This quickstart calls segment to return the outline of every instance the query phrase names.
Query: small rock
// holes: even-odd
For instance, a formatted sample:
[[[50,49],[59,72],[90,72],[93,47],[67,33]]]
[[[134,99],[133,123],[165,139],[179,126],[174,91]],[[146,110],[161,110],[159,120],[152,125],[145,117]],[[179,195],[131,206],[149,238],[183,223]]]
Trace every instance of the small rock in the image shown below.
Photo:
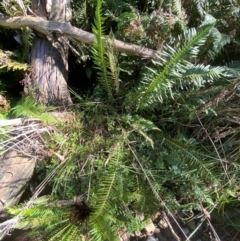
[[[142,222],[144,219],[144,213],[142,212],[136,212],[136,217],[140,219]]]
[[[155,229],[155,225],[153,224],[152,220],[149,220],[148,224],[144,227],[144,230],[147,235],[152,235],[153,234]]]
[[[10,109],[10,105],[6,98],[4,97],[0,94],[0,110],[9,110]]]
[[[158,238],[159,241],[161,237],[162,237],[161,232],[159,228],[155,228],[154,232],[154,236],[157,238]]]
[[[158,240],[161,241],[167,241],[167,238],[163,237],[162,237]]]
[[[186,224],[189,229],[194,230],[195,230],[196,227],[195,220],[193,219],[191,220]]]
[[[122,230],[118,231],[118,232],[120,239],[120,241],[128,241],[129,239],[128,233],[127,230]]]
[[[146,240],[147,241],[158,241],[152,236],[148,236]]]
[[[186,227],[184,228],[182,228],[182,229],[186,235],[190,233],[189,229]]]

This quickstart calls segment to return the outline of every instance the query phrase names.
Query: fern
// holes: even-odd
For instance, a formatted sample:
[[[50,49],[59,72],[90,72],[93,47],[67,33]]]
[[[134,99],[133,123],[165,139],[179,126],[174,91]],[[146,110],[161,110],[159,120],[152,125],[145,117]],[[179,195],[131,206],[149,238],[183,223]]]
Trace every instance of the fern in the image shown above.
[[[133,129],[132,131],[135,131],[144,137],[146,142],[147,141],[150,144],[153,149],[154,147],[154,142],[151,137],[150,138],[147,132],[154,131],[160,131],[160,129],[155,126],[153,122],[150,121],[145,119],[142,117],[137,115],[133,116],[128,115],[123,119],[127,122],[126,123],[130,125]]]
[[[94,219],[94,220],[90,222],[90,228],[91,240],[102,241],[118,241],[119,239],[118,235],[117,234],[117,229],[114,229],[112,223],[111,216],[109,216],[107,210],[102,217],[97,219]]]
[[[92,215],[94,219],[97,218],[102,215],[107,210],[109,206],[109,202],[111,199],[113,194],[116,187],[116,181],[117,183],[119,173],[117,168],[122,157],[122,143],[120,142],[111,150],[115,152],[109,154],[109,161],[107,160],[106,165],[110,160],[111,163],[108,164],[108,169],[104,174],[103,172],[102,179],[98,182],[100,182],[100,185],[96,188],[98,189],[96,193],[96,195],[98,198],[97,204],[95,206],[95,210]]]
[[[181,26],[181,27],[183,31],[186,27],[186,23],[185,25],[183,14],[182,11],[182,7],[181,0],[175,0],[171,1],[173,2],[173,12],[175,12],[180,20],[179,22]]]
[[[209,161],[209,157],[205,157],[202,153],[202,152],[195,150],[194,149],[190,141],[186,141],[183,139],[177,140],[179,139],[173,139],[166,136],[165,135],[164,139],[167,146],[171,151],[172,152],[174,156],[175,154],[180,157],[179,161],[180,160],[187,164],[189,166],[188,170],[183,174],[189,177],[191,176],[193,172],[198,173],[203,177],[209,178],[210,181],[210,179],[215,180],[214,169],[216,166],[214,161]],[[192,172],[189,171],[192,170]]]
[[[193,0],[193,4],[196,6],[197,10],[201,17],[203,17],[205,12],[204,9],[204,5],[203,7],[204,2],[197,0]]]
[[[23,63],[14,59],[17,57],[12,52],[8,51],[2,52],[4,51],[0,50],[0,73],[3,72],[5,72],[19,70],[27,71],[29,67],[26,63]]]
[[[13,17],[16,16],[20,16],[27,15],[26,5],[30,5],[30,1],[28,0],[3,0],[3,3],[2,1],[1,5],[4,9],[7,14]]]
[[[191,29],[185,33],[186,44],[180,48],[175,51],[172,47],[168,46],[166,48],[159,60],[163,62],[159,62],[155,63],[164,69],[159,73],[152,69],[148,68],[149,70],[143,79],[142,84],[134,94],[130,95],[130,103],[134,102],[138,102],[138,108],[146,107],[151,105],[157,101],[163,102],[163,96],[169,94],[172,98],[173,96],[172,88],[175,83],[171,77],[173,75],[181,77],[182,73],[186,69],[185,65],[187,65],[186,59],[192,58],[196,57],[199,51],[199,47],[205,43],[206,39],[210,32],[214,24],[213,22],[205,23],[197,33],[195,29]],[[177,73],[176,69],[182,71]]]
[[[33,38],[34,36],[32,30],[29,28],[27,27],[22,30],[22,38],[23,46],[21,52],[21,59],[22,63],[24,60],[25,62],[28,61],[28,57],[30,49],[32,45]]]
[[[102,2],[101,0],[97,0],[97,5],[95,15],[94,24],[92,27],[93,32],[95,36],[95,41],[92,49],[91,50],[93,57],[95,65],[95,67],[98,71],[98,74],[99,80],[104,89],[107,93],[108,100],[111,101],[113,100],[112,85],[111,74],[109,71],[109,61],[107,55],[107,51],[105,43],[106,36],[104,34],[105,29],[103,25],[105,19],[102,15],[102,7],[101,9]]]
[[[120,71],[118,65],[118,57],[116,50],[114,48],[114,36],[112,32],[111,32],[109,36],[107,48],[107,54],[110,67],[110,72],[113,82],[114,80],[114,85],[116,93],[118,93],[119,89],[120,79],[119,80],[119,75]]]
[[[50,109],[37,103],[36,101],[29,97],[27,97],[22,103],[12,108],[12,112],[17,116],[15,117],[30,117],[35,118],[41,120],[45,123],[57,123],[58,121],[54,116],[49,113],[47,113],[47,109],[49,111]]]
[[[223,49],[224,46],[228,44],[232,41],[232,37],[230,35],[223,33],[220,32],[217,28],[213,28],[211,34],[214,40],[213,41],[213,45],[212,50],[209,50],[209,53],[208,53],[211,59],[213,59],[219,54],[220,54]]]
[[[30,208],[26,209],[20,206],[8,208],[8,212],[14,215],[17,215],[21,213],[21,217],[20,221],[17,226],[17,227],[22,229],[27,228],[32,228],[33,230],[32,235],[35,236],[43,236],[47,237],[49,241],[59,241],[57,240],[65,241],[70,240],[77,241],[81,241],[82,239],[80,235],[81,231],[81,227],[70,217],[74,216],[78,209],[74,208],[64,207],[59,208],[57,207],[48,207],[50,199],[49,197],[41,197],[35,200]]]
[[[184,73],[180,77],[176,75],[176,77],[175,81],[178,82],[181,89],[186,88],[199,88],[205,86],[205,84],[210,83],[219,79],[223,77],[226,77],[230,75],[226,73],[226,71],[224,67],[212,67],[209,65],[205,66],[201,64],[202,65],[194,65],[190,63],[189,64],[183,67],[183,69],[186,69]]]
[[[177,13],[178,17],[182,18],[182,15],[181,17],[182,13],[182,8],[181,1],[179,0],[173,0],[173,11]]]

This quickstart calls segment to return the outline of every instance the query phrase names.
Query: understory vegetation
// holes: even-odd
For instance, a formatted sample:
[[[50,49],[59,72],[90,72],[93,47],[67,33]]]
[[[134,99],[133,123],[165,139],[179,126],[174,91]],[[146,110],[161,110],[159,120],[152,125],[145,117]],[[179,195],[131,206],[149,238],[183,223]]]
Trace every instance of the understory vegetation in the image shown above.
[[[240,151],[239,147],[240,123],[239,105],[240,101],[240,37],[240,4],[239,0],[170,1],[152,0],[145,1],[139,0],[80,0],[72,2],[73,16],[72,25],[94,33],[95,41],[92,47],[72,41],[72,45],[80,54],[74,61],[82,66],[91,85],[83,90],[71,88],[74,105],[67,107],[41,106],[23,92],[18,98],[13,98],[15,88],[28,77],[29,69],[27,58],[34,34],[30,29],[22,30],[22,44],[10,50],[8,40],[14,37],[13,31],[1,29],[0,35],[5,37],[0,44],[0,95],[10,101],[11,108],[1,108],[0,119],[9,119],[19,117],[39,119],[43,126],[51,128],[40,137],[45,140],[37,152],[37,166],[34,174],[38,184],[32,197],[19,205],[8,208],[8,212],[16,218],[15,227],[21,229],[31,229],[31,234],[38,236],[39,240],[76,240],[111,241],[118,240],[122,231],[132,234],[143,229],[148,222],[158,212],[166,212],[170,219],[176,222],[186,223],[194,219],[199,219],[199,225],[190,236],[182,232],[183,240],[191,240],[201,225],[208,223],[215,238],[219,240],[214,231],[214,227],[229,228],[240,232],[240,178]],[[119,53],[113,47],[114,38],[160,51],[159,55],[151,60]],[[8,127],[0,130],[1,154],[11,147],[11,137]],[[19,14],[18,5],[14,9],[3,3],[0,11],[15,16]],[[67,112],[67,118],[60,122],[52,112]],[[23,140],[19,137],[14,148],[22,148]],[[73,82],[81,82],[80,75]],[[144,220],[139,217],[139,213],[144,214]],[[40,194],[45,188],[45,194]]]

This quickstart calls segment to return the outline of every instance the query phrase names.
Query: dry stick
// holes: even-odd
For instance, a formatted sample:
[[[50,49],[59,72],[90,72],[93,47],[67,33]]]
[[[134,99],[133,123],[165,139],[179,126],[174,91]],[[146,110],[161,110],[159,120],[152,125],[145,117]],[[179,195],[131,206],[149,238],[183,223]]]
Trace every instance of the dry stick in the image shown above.
[[[186,241],[190,241],[190,239],[198,230],[202,225],[206,219],[207,220],[208,220],[209,223],[210,221],[209,219],[206,215],[202,214],[203,218],[201,222],[193,231],[188,237],[186,240]],[[219,201],[215,203],[215,204],[209,212],[211,214],[218,204],[219,204],[220,200]],[[214,233],[215,235],[216,233],[215,238],[216,236],[218,237],[216,232],[213,227],[212,225],[211,228]],[[222,240],[217,240],[220,241]]]
[[[217,241],[221,241],[217,233],[214,228],[209,219],[207,219],[209,225],[215,237],[215,240]]]
[[[93,160],[91,160],[91,169],[89,181],[88,188],[87,198],[86,201],[88,201],[90,197],[91,183],[92,179],[93,165]]]
[[[70,24],[61,22],[53,21],[48,21],[40,17],[33,16],[27,15],[29,16],[13,17],[9,17],[1,13],[0,14],[0,26],[3,27],[13,29],[20,29],[28,27],[46,36],[51,36],[53,32],[61,33],[65,36],[87,44],[93,44],[95,39],[94,34],[90,33],[78,28],[74,27]],[[152,49],[147,48],[142,46],[129,43],[118,40],[114,40],[114,46],[117,51],[132,55],[136,55],[145,58],[149,59],[156,58],[160,55],[160,52]]]
[[[0,120],[0,127],[11,126],[19,126],[23,124],[23,119],[21,118],[16,118],[18,119],[4,120]]]
[[[170,229],[172,234],[177,241],[181,241],[181,240],[176,233],[173,228],[165,212],[163,212],[164,218],[163,216],[164,219],[167,223]]]

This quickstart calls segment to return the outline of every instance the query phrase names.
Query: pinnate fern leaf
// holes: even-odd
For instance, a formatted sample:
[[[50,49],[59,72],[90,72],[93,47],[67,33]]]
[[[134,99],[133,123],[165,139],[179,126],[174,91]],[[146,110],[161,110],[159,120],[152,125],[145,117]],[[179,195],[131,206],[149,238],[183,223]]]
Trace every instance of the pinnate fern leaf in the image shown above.
[[[105,41],[106,40],[105,29],[103,25],[105,18],[103,17],[102,8],[101,9],[102,2],[101,0],[97,0],[97,5],[95,15],[94,23],[92,27],[93,32],[95,36],[95,41],[91,51],[92,52],[95,65],[95,67],[98,71],[98,74],[99,80],[104,89],[107,93],[108,100],[110,101],[113,99],[111,74],[109,70],[109,63]]]
[[[172,89],[175,82],[176,76],[181,77],[186,70],[186,65],[189,69],[190,66],[188,64],[187,59],[195,58],[199,54],[199,49],[205,42],[214,24],[214,21],[210,21],[207,23],[203,24],[199,31],[197,33],[196,29],[191,29],[185,32],[185,37],[186,43],[181,47],[176,50],[169,46],[166,46],[163,52],[161,57],[159,58],[159,62],[154,63],[163,70],[158,73],[156,70],[148,68],[144,77],[141,85],[136,92],[130,95],[129,102],[132,103],[137,102],[138,108],[143,108],[151,106],[154,103],[158,101],[163,102],[163,98],[169,94],[173,98],[173,93]]]
[[[13,53],[9,51],[2,52],[4,51],[0,50],[0,72],[5,72],[18,70],[27,71],[29,67],[26,63],[23,63],[18,61],[14,59],[14,53]]]

